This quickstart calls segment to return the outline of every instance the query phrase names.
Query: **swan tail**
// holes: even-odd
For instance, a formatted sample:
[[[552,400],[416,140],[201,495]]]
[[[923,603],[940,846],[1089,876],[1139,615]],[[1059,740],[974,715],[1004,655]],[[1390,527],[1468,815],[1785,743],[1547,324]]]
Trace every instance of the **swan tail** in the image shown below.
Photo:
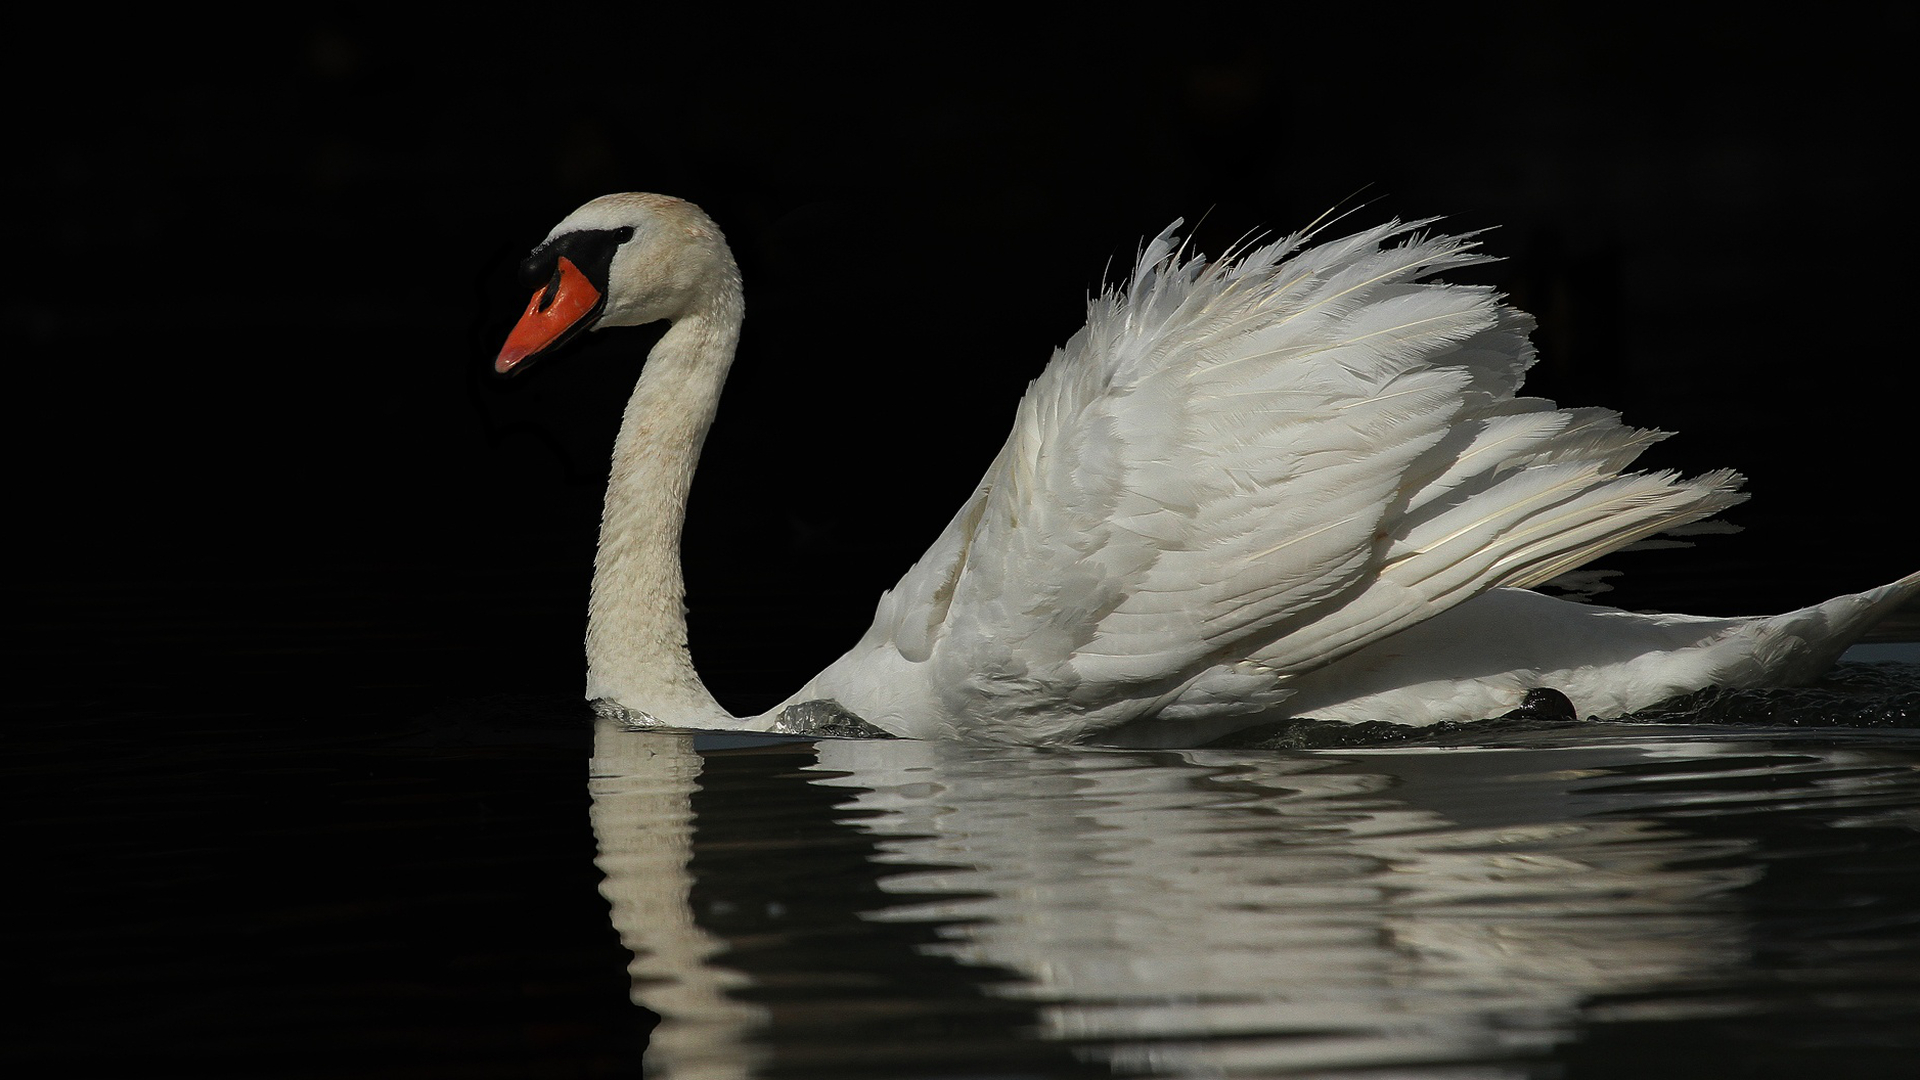
[[[1716,682],[1722,686],[1802,685],[1820,679],[1844,653],[1893,612],[1920,598],[1920,571],[1878,588],[1841,596],[1777,616],[1750,619],[1743,632],[1754,642],[1749,661]]]
[[[1553,598],[1525,589],[1494,589],[1290,681],[1291,695],[1274,714],[1353,722],[1383,720],[1413,725],[1494,718],[1519,706],[1530,689],[1547,686],[1566,695],[1580,717],[1607,719],[1645,710],[1680,695],[1715,686],[1730,688],[1803,685],[1819,680],[1844,652],[1895,610],[1920,598],[1920,572],[1878,588],[1842,596],[1780,615],[1726,618],[1633,612]]]

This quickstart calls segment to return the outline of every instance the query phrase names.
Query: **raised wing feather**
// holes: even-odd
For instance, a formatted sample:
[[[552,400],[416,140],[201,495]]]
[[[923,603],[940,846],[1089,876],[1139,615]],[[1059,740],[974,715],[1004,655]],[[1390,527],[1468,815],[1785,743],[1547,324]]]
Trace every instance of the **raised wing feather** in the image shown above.
[[[1440,284],[1431,275],[1485,260],[1470,239],[1423,234],[1427,222],[1394,223],[1310,247],[1301,234],[1212,263],[1180,251],[1170,228],[1143,251],[1128,287],[1093,300],[1087,325],[1058,352],[1019,405],[1012,433],[975,493],[929,552],[882,600],[871,632],[802,694],[834,698],[880,725],[916,735],[960,725],[1028,740],[1079,737],[1146,716],[1208,718],[1284,705],[1289,680],[1496,586],[1535,584],[1639,537],[1714,513],[1739,499],[1731,472],[1694,479],[1621,472],[1658,433],[1630,429],[1604,409],[1566,410],[1515,394],[1533,357],[1529,319],[1485,287]]]

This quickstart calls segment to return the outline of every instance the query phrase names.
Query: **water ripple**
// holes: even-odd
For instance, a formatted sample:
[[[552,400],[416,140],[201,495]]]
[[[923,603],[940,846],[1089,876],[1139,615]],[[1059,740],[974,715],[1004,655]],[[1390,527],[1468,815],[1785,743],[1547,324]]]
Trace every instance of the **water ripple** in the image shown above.
[[[1805,735],[1629,723],[1513,732],[1486,745],[1391,745],[1324,751],[1030,749],[887,740],[772,741],[706,749],[694,735],[601,729],[593,786],[595,826],[614,920],[633,955],[634,1001],[663,1015],[649,1063],[664,1076],[1007,1076],[1552,1075],[1604,1044],[1622,1073],[1665,1067],[1715,1045],[1763,1039],[1774,1063],[1801,1065],[1835,1039],[1876,1061],[1854,1016],[1920,1021],[1919,863],[1920,742],[1894,733],[1814,744]],[[1920,1023],[1873,1034],[1920,1052]],[[1631,1053],[1611,1040],[1637,1030]]]

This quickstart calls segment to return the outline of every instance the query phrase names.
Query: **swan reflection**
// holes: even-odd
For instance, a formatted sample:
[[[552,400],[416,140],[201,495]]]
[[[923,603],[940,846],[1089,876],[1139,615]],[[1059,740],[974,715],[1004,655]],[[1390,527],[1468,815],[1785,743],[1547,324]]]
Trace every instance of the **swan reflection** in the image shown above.
[[[690,798],[701,770],[701,758],[688,737],[623,732],[604,722],[597,735],[590,787],[599,865],[614,924],[634,959],[629,966],[635,1001],[663,1016],[650,1044],[650,1059],[687,1065],[687,1075],[748,1076],[762,1057],[750,1051],[753,1033],[767,1021],[765,1009],[734,998],[728,992],[751,984],[746,974],[713,961],[726,947],[723,940],[700,926],[693,910],[691,859],[694,824]]]
[[[1090,1074],[1254,1075],[1320,1068],[1473,1065],[1477,1075],[1521,1075],[1574,1032],[1595,998],[1662,990],[1640,1013],[1728,1007],[1704,991],[1729,983],[1751,952],[1739,889],[1759,874],[1739,829],[1693,828],[1672,807],[1712,816],[1711,789],[1750,769],[1809,798],[1856,799],[1873,816],[1873,751],[1757,752],[1752,744],[1621,744],[1533,749],[1331,754],[1009,748],[919,741],[712,742],[680,732],[631,732],[603,722],[592,772],[593,818],[613,919],[631,952],[634,1002],[660,1014],[649,1069],[665,1076],[755,1076],[781,1065],[844,1075],[913,1074],[913,1063],[971,1061]]]

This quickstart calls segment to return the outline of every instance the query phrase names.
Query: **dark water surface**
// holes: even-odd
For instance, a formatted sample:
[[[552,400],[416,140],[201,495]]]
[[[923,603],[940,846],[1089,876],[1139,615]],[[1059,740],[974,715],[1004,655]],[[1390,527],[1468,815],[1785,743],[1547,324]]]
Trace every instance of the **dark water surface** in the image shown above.
[[[156,694],[145,709],[87,696],[92,661],[45,647],[25,658],[67,687],[9,723],[3,762],[11,909],[4,943],[17,996],[6,1057],[11,1075],[869,1077],[1906,1077],[1920,1051],[1920,665],[1851,665],[1820,691],[1714,696],[1630,725],[1483,725],[1340,741],[1306,730],[1291,749],[1141,752],[596,730],[584,705],[558,694],[429,700],[380,658],[420,653],[348,618],[306,624],[339,643],[288,658],[267,641],[214,640],[185,613],[176,639],[149,630],[144,664],[115,674]],[[253,673],[195,697],[160,692],[185,669],[242,655]],[[506,662],[472,649],[460,663]],[[477,610],[468,633],[494,636]]]

